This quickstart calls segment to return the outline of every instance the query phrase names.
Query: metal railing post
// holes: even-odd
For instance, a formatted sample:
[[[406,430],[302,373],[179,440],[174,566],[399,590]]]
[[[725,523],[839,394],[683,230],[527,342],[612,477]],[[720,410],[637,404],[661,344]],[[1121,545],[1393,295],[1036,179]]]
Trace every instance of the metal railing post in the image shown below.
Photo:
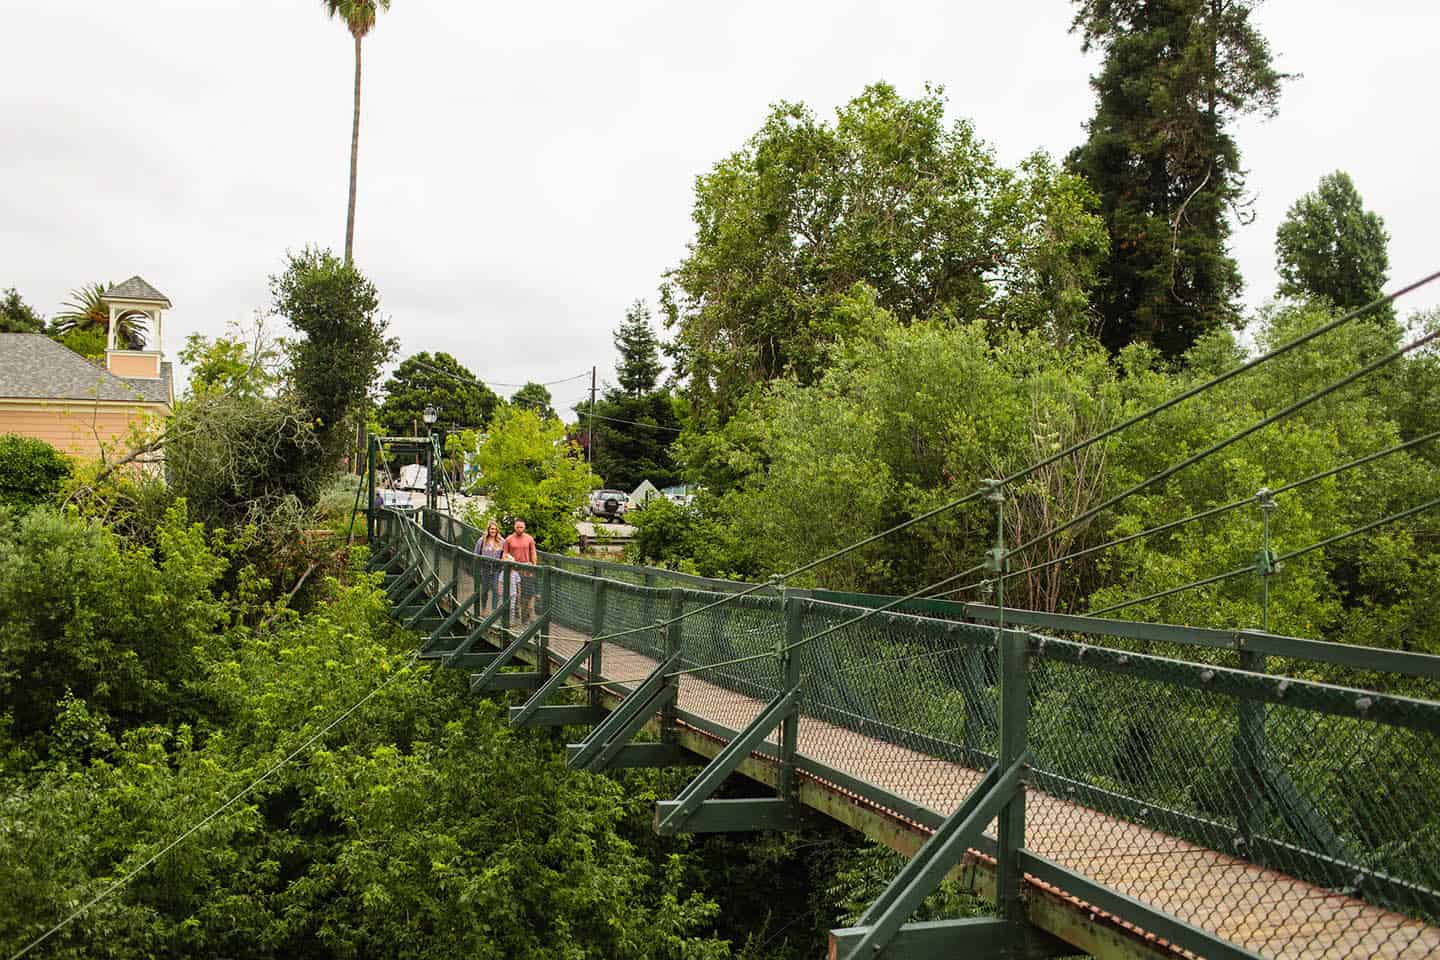
[[[500,626],[504,629],[516,621],[515,605],[511,602],[511,562],[501,560],[496,562],[499,570],[501,593],[501,601],[506,604],[506,616]]]
[[[535,574],[537,586],[536,609],[536,616],[542,620],[542,625],[538,639],[538,652],[536,668],[542,679],[548,679],[551,671],[550,656],[551,615],[554,610],[552,568],[548,566],[542,566]]]
[[[673,657],[682,648],[683,623],[679,619],[683,612],[683,592],[681,588],[670,588],[669,593],[669,616],[665,627],[663,660]],[[677,744],[677,713],[678,695],[668,699],[659,712],[660,730],[662,743]],[[679,679],[674,678],[669,681],[678,687]]]
[[[801,679],[801,658],[799,645],[803,640],[803,625],[804,601],[792,592],[778,585],[784,627],[780,641],[780,658],[781,692],[790,691],[799,686]],[[782,722],[780,736],[780,774],[779,795],[788,800],[796,799],[798,786],[794,759],[797,751],[799,710],[791,711]]]
[[[593,592],[591,633],[592,639],[603,636],[605,628],[607,595],[606,580],[598,578],[592,580]],[[596,645],[589,662],[590,684],[588,690],[588,701],[591,706],[597,708],[601,707],[601,690],[597,683],[602,667],[603,641]]]
[[[1009,567],[1004,528],[1005,494],[1001,480],[982,481],[985,499],[993,506],[995,518],[995,540],[986,562],[994,583],[997,612],[996,631],[996,653],[1000,672],[999,748],[998,767],[1007,770],[1026,754],[1028,745],[1027,725],[1029,716],[1026,638],[1024,632],[1006,631],[1004,623],[1004,578]],[[1009,922],[1020,923],[1026,921],[1020,853],[1025,841],[1025,786],[1022,780],[1014,796],[998,814],[997,831],[996,904],[998,915]]]
[[[1242,699],[1237,702],[1237,728],[1232,750],[1232,764],[1236,781],[1236,847],[1242,856],[1250,857],[1253,838],[1261,829],[1265,812],[1264,780],[1266,708],[1264,702]],[[1261,582],[1262,630],[1269,633],[1270,579],[1279,568],[1270,545],[1270,518],[1277,504],[1270,490],[1262,487],[1254,496],[1262,517],[1262,542],[1255,568]],[[1266,655],[1245,648],[1241,637],[1237,642],[1239,669],[1264,674],[1268,665]]]

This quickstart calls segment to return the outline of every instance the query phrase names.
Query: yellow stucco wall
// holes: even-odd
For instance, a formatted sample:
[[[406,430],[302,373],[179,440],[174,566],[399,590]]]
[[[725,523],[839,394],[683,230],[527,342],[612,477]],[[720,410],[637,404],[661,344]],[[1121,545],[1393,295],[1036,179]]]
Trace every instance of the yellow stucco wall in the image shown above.
[[[117,351],[108,351],[107,356],[107,367],[110,373],[122,378],[136,378],[159,379],[161,371],[161,354],[157,352]]]
[[[112,402],[50,401],[14,401],[0,400],[0,434],[13,433],[40,439],[68,454],[83,459],[98,458],[101,443],[110,443],[127,438],[133,426],[149,417],[164,417],[170,412],[165,404]]]

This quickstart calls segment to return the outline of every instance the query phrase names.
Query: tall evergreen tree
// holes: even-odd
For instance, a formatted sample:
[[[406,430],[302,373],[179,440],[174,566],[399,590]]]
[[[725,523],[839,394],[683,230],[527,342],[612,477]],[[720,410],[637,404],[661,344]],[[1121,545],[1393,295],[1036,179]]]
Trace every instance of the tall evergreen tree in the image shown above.
[[[654,391],[663,368],[659,357],[659,343],[652,327],[650,309],[644,301],[636,300],[627,311],[624,320],[614,333],[614,344],[621,357],[617,372],[621,390],[630,397],[639,397]]]
[[[1349,174],[1338,171],[1322,177],[1316,190],[1300,197],[1292,204],[1276,234],[1277,271],[1281,279],[1279,294],[1298,298],[1321,297],[1343,310],[1355,309],[1381,297],[1388,275],[1388,236],[1382,218],[1367,209]],[[1375,312],[1375,317],[1393,317],[1393,308],[1388,306]]]
[[[620,358],[617,367],[618,387],[609,388],[595,405],[596,429],[592,463],[608,486],[631,491],[647,478],[659,488],[678,482],[679,472],[669,447],[681,430],[669,389],[657,389],[662,368],[658,340],[651,325],[651,313],[644,301],[635,301],[612,337]],[[582,423],[588,422],[589,403],[579,409]]]
[[[1100,73],[1091,79],[1098,99],[1087,142],[1071,155],[1071,165],[1088,179],[1098,194],[1112,244],[1096,296],[1101,340],[1113,351],[1135,340],[1150,342],[1170,358],[1182,354],[1203,331],[1240,321],[1235,299],[1243,283],[1227,247],[1232,212],[1244,217],[1244,177],[1238,148],[1227,128],[1235,117],[1256,112],[1273,116],[1284,76],[1274,68],[1269,44],[1249,20],[1258,0],[1077,0],[1078,11],[1071,29],[1081,31],[1085,50],[1099,49],[1105,56]]]

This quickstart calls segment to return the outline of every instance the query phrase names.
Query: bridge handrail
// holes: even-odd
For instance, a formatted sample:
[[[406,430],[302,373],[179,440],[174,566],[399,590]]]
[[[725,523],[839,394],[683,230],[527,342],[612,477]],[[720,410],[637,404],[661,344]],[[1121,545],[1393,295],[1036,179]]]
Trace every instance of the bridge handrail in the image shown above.
[[[1242,651],[1372,672],[1440,680],[1440,656],[1429,654],[1275,634],[1251,629],[1220,629],[1046,612],[1007,607],[1004,611],[1005,622],[1061,632],[1180,644],[1193,647]],[[701,577],[661,568],[541,552],[541,562],[577,573],[600,570],[616,574],[615,580],[638,576],[643,583],[655,586],[681,586],[727,594],[751,588],[753,584],[740,581]],[[994,623],[1000,615],[996,607],[983,604],[939,599],[919,598],[900,605],[899,610],[950,619]],[[787,588],[789,593],[861,608],[878,606],[893,600],[893,596],[813,588]],[[436,523],[477,538],[480,532],[459,519],[435,511]]]

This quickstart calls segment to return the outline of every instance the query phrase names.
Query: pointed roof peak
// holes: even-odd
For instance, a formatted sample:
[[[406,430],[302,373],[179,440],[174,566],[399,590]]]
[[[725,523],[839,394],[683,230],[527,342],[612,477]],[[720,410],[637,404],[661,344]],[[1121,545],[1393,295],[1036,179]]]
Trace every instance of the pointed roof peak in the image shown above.
[[[162,303],[167,309],[172,306],[168,298],[142,278],[137,275],[111,287],[103,295],[103,299],[110,300],[144,301]]]

